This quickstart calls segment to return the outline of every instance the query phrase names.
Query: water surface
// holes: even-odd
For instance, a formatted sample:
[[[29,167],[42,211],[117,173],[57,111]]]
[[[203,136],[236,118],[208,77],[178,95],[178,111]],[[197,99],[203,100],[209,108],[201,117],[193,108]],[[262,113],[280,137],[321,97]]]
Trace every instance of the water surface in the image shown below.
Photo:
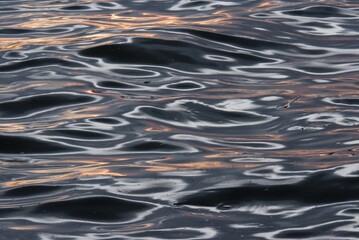
[[[359,97],[358,93],[359,51],[359,3],[354,0],[291,1],[215,0],[140,0],[136,1],[86,0],[6,1],[0,2],[0,239],[36,240],[199,239],[308,239],[355,240],[359,233]]]

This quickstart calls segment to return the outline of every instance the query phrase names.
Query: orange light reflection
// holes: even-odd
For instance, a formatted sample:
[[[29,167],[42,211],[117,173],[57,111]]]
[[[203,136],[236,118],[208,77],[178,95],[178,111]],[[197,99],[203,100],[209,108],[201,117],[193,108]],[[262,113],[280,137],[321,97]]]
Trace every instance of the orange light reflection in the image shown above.
[[[61,114],[61,118],[64,119],[72,120],[75,119],[83,119],[100,117],[104,115],[104,113],[106,113],[109,108],[109,106],[86,106],[88,107],[78,109],[74,109],[68,110]]]
[[[203,161],[201,162],[179,163],[159,163],[159,165],[155,166],[147,166],[146,170],[150,172],[161,172],[174,171],[195,170],[196,170],[219,169],[221,168],[224,169],[228,168],[239,169],[243,169],[259,167],[265,165],[260,163],[259,164],[251,163],[231,163],[216,161]],[[151,161],[149,162],[153,163],[156,161]]]
[[[68,122],[63,121],[50,123],[51,122],[42,122],[38,121],[40,122],[35,122],[15,123],[0,123],[0,130],[1,132],[12,133],[17,133],[22,132],[20,133],[37,130],[51,129],[58,128],[58,127],[66,124]]]
[[[100,161],[95,159],[91,160],[84,160],[70,160],[68,161],[64,160],[61,165],[67,166],[65,167],[50,166],[55,164],[57,164],[51,161],[43,161],[32,163],[32,169],[28,170],[22,169],[21,171],[22,173],[26,172],[30,176],[35,176],[35,179],[21,179],[8,181],[1,184],[2,187],[16,187],[37,184],[43,184],[54,183],[68,180],[73,179],[77,179],[83,177],[85,178],[97,176],[116,177],[122,177],[127,176],[127,174],[113,171],[109,169],[111,163],[111,168],[115,167],[119,165],[110,161]],[[119,158],[115,161],[121,161],[128,160],[127,158]],[[33,169],[38,165],[39,167],[40,169]],[[44,166],[49,166],[45,168],[40,168],[40,167]]]
[[[154,12],[135,12],[136,16],[131,16],[132,11],[124,11],[120,13],[108,15],[109,14],[73,15],[66,15],[58,16],[44,15],[36,17],[30,14],[26,15],[23,14],[20,19],[25,20],[21,23],[6,26],[7,28],[28,29],[34,29],[45,30],[49,28],[63,27],[65,25],[75,25],[90,26],[95,28],[96,32],[89,34],[82,34],[78,37],[78,33],[62,33],[61,37],[57,36],[32,37],[6,38],[0,39],[0,50],[14,50],[26,45],[59,45],[75,43],[87,43],[86,47],[90,46],[91,42],[108,39],[112,37],[125,36],[129,36],[134,37],[138,36],[147,37],[153,37],[157,34],[151,33],[141,33],[137,32],[133,33],[123,32],[138,30],[160,28],[173,28],[185,26],[206,26],[210,27],[215,26],[228,25],[231,17],[228,13],[222,11],[218,11],[212,14],[210,19],[202,16],[185,16],[167,15]]]
[[[47,229],[47,227],[42,225],[29,225],[25,226],[12,226],[7,228],[13,230],[25,231],[42,230]]]

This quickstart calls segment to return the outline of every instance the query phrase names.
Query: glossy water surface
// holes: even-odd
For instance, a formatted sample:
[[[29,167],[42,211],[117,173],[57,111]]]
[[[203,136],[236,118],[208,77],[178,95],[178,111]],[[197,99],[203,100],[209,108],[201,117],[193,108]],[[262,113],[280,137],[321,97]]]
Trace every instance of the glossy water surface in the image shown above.
[[[272,0],[133,0],[129,1],[95,0],[0,0],[0,240],[112,240],[125,239],[148,240],[175,239],[276,239],[355,240],[359,235],[359,2],[355,0],[320,0],[316,1]]]

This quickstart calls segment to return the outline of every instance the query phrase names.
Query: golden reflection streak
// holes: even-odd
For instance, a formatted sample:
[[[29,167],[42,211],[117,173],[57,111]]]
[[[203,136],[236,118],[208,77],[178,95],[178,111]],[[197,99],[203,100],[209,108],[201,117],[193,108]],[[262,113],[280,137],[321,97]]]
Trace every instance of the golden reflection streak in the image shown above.
[[[43,177],[39,177],[36,179],[19,180],[15,180],[7,182],[1,184],[1,186],[6,188],[11,187],[17,187],[38,184],[50,183],[52,182],[54,183],[63,181],[73,179],[84,177],[103,176],[118,177],[122,177],[127,176],[127,174],[117,173],[112,171],[108,169],[94,168],[85,168],[80,170],[69,173],[59,174],[53,174],[53,173],[52,169],[46,170],[45,171],[47,175]],[[32,172],[37,172],[35,171],[29,171],[29,173]],[[51,176],[49,175],[47,174],[51,174]]]
[[[174,27],[181,27],[189,25],[208,26],[210,27],[223,25],[229,23],[227,22],[231,17],[229,14],[222,11],[218,11],[212,14],[210,19],[203,19],[203,16],[189,16],[166,15],[155,12],[136,12],[136,16],[126,16],[133,11],[129,11],[118,14],[114,14],[110,15],[106,14],[80,15],[67,15],[51,17],[52,16],[38,17],[33,17],[30,19],[26,19],[26,22],[6,26],[9,28],[36,29],[50,28],[63,26],[68,24],[73,25],[77,24],[97,27],[97,30],[133,30],[147,28]]]
[[[54,129],[59,127],[67,123],[68,122],[61,121],[63,122],[56,122],[52,123],[46,122],[38,122],[18,123],[0,123],[0,131],[3,132],[12,133],[16,133],[21,132],[21,133],[30,131],[39,130],[50,129]]]
[[[267,0],[260,3],[256,6],[250,7],[252,8],[247,8],[247,11],[251,13],[252,12],[257,12],[268,11],[273,10],[280,7],[284,7],[284,3],[286,6],[291,6],[293,7],[300,4],[300,2],[298,3],[285,3],[283,1],[273,0]]]
[[[245,169],[259,167],[264,165],[266,164],[261,163],[255,164],[257,163],[229,163],[217,161],[204,161],[200,162],[180,163],[165,163],[167,164],[161,163],[157,163],[157,161],[149,161],[146,163],[156,164],[160,164],[162,165],[152,166],[148,166],[146,167],[146,171],[153,172],[159,172],[176,171],[195,170],[216,169],[224,169],[228,168],[239,169]]]
[[[166,127],[149,127],[144,130],[147,132],[172,132],[173,130],[173,129]]]
[[[34,225],[30,226],[29,225],[25,226],[12,226],[7,228],[13,230],[25,231],[42,230],[47,229],[48,227],[41,225]]]
[[[267,2],[264,2],[257,6],[260,8],[265,7],[273,4],[269,1],[265,1]]]
[[[228,144],[232,144],[235,145],[237,141],[245,144],[246,143],[250,142],[263,141],[270,140],[271,142],[278,141],[285,141],[285,136],[283,135],[266,134],[260,135],[252,135],[254,134],[246,136],[247,135],[243,135],[243,137],[238,137],[232,138],[234,137],[225,138],[221,138],[221,140],[228,141]]]
[[[61,114],[60,114],[62,119],[66,120],[81,119],[85,119],[92,118],[101,117],[106,113],[109,108],[109,106],[86,106],[88,107],[83,107],[80,109],[74,109],[68,110]]]
[[[17,187],[29,185],[38,184],[49,183],[54,182],[58,182],[75,178],[79,175],[76,173],[66,173],[68,174],[55,175],[49,176],[42,178],[35,179],[19,180],[15,180],[7,182],[1,184],[1,186],[6,188],[11,187]]]
[[[207,159],[217,159],[232,158],[239,157],[243,156],[243,152],[237,152],[229,151],[231,152],[227,152],[212,154],[204,155],[203,157]]]
[[[5,187],[16,187],[36,184],[53,183],[64,181],[72,179],[77,179],[82,177],[86,178],[96,176],[120,177],[129,176],[125,173],[114,172],[108,168],[113,167],[123,166],[118,164],[114,164],[113,161],[123,161],[130,160],[127,158],[115,158],[115,159],[99,161],[98,159],[89,159],[69,160],[65,160],[60,164],[65,164],[67,167],[63,167],[51,166],[57,164],[52,161],[42,161],[31,163],[32,169],[28,170],[24,169],[18,170],[23,173],[26,172],[32,176],[36,175],[36,179],[32,179],[14,180],[2,183],[0,186]],[[34,169],[38,165],[39,167],[50,166],[44,169]],[[73,166],[73,164],[82,164],[77,166]],[[9,163],[8,165],[17,164],[15,163]]]
[[[76,172],[77,175],[81,177],[82,176],[105,176],[120,177],[127,176],[127,174],[118,173],[110,171],[111,170],[104,168],[109,164],[105,163],[95,163],[97,164],[82,166],[67,168],[61,168],[45,169],[31,170],[27,172],[29,173],[42,174],[47,174],[52,173],[52,174],[56,173],[71,172],[71,173]]]
[[[80,173],[79,177],[84,177],[101,176],[119,177],[124,177],[128,174],[120,173],[113,172],[108,169],[89,169],[89,170],[83,173]]]
[[[93,42],[104,39],[121,35],[121,36],[140,37],[153,37],[157,34],[147,33],[137,33],[129,34],[109,33],[103,34],[97,33],[99,34],[92,34],[80,37],[76,36],[75,37],[63,35],[64,37],[53,36],[37,38],[12,38],[0,39],[0,50],[3,51],[16,50],[21,48],[27,45],[40,45],[38,46],[47,45],[66,45],[75,43],[88,42]],[[83,48],[93,46],[89,44],[85,46],[82,46]],[[103,44],[112,43],[109,41],[100,43]],[[95,45],[97,44],[92,44]]]
[[[19,132],[23,132],[27,130],[31,130],[25,124],[13,123],[1,123],[0,126],[0,130],[1,132],[14,133]]]
[[[95,27],[97,31],[102,31],[108,33],[99,33],[82,36],[73,36],[70,34],[62,34],[62,37],[56,36],[13,38],[0,39],[0,50],[14,50],[26,45],[63,45],[67,44],[100,40],[112,37],[125,36],[136,37],[134,36],[153,37],[157,34],[149,33],[119,33],[119,31],[125,31],[141,29],[162,28],[190,26],[206,26],[210,27],[215,26],[228,25],[231,18],[229,14],[223,11],[218,11],[212,14],[210,19],[205,19],[201,16],[186,16],[166,15],[154,12],[148,12],[136,13],[136,16],[126,16],[130,11],[120,13],[125,15],[123,16],[117,14],[107,15],[109,14],[77,15],[49,16],[35,17],[30,14],[29,16],[22,16],[26,22],[5,26],[8,28],[33,29],[39,29],[59,27],[66,25],[85,25]]]

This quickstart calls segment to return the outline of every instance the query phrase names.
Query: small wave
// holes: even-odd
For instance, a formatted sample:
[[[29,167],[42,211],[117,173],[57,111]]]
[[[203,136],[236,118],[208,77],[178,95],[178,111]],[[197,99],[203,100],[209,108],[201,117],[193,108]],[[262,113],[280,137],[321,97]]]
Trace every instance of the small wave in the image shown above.
[[[224,109],[213,105],[209,105],[195,100],[178,100],[172,103],[168,103],[165,108],[159,108],[151,106],[139,106],[133,111],[123,115],[130,118],[147,119],[153,120],[177,126],[192,128],[201,128],[210,127],[214,128],[219,127],[233,127],[255,125],[266,123],[275,119],[274,117],[263,115],[254,112],[244,111],[237,111]]]

